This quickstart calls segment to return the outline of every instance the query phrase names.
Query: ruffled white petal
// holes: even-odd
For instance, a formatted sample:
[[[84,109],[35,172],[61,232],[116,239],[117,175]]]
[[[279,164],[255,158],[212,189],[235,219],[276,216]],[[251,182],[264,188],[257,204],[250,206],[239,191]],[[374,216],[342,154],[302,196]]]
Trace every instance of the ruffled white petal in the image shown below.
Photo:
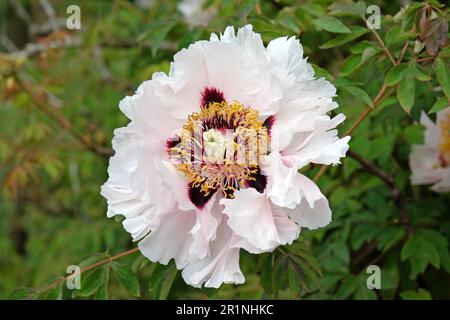
[[[190,249],[190,253],[201,259],[205,258],[208,255],[210,255],[210,244],[216,237],[216,232],[219,225],[222,219],[222,211],[219,207],[219,202],[220,201],[216,200],[217,195],[214,195],[202,209],[196,209],[196,223],[190,231],[194,239],[193,243]]]
[[[189,231],[191,230],[195,223],[195,212],[191,211],[187,212],[185,211],[175,210],[159,216],[160,222],[158,227],[152,228],[151,232],[138,244],[139,248],[143,255],[147,257],[151,261],[166,264],[172,259],[174,259],[178,269],[184,268],[193,258],[189,253],[189,249],[193,242],[193,238]]]
[[[281,244],[291,243],[298,237],[299,229],[297,225],[289,219],[283,211],[272,204],[265,194],[260,193],[252,188],[235,191],[235,199],[222,199],[221,204],[225,205],[224,213],[229,216],[228,224],[237,235],[245,239],[253,246],[263,251],[269,251]],[[244,248],[251,252],[251,248]]]
[[[323,227],[327,226],[331,221],[331,212],[328,201],[323,195],[320,199],[314,202],[313,208],[304,197],[299,205],[294,209],[287,209],[290,218],[301,226],[312,230]]]
[[[217,231],[217,236],[215,240],[211,245],[211,254],[203,259],[198,259],[185,267],[182,272],[182,276],[186,283],[196,287],[200,287],[204,284],[205,287],[217,288],[223,283],[230,283],[239,284],[244,283],[245,279],[239,267],[239,254],[240,248],[235,246],[237,237],[224,220]]]
[[[286,166],[283,162],[283,158],[279,153],[273,152],[265,158],[264,164],[262,167],[263,173],[269,175],[269,182],[267,188],[267,193],[272,202],[278,206],[288,208],[287,212],[292,220],[299,224],[302,227],[313,229],[326,226],[331,220],[331,211],[328,205],[328,202],[315,183],[305,176],[299,173],[295,167]]]

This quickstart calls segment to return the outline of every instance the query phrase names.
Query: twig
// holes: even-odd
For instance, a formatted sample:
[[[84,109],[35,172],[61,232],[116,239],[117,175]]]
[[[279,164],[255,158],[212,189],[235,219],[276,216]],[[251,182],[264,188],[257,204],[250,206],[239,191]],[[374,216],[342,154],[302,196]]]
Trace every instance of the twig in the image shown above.
[[[406,210],[407,200],[403,196],[400,191],[397,187],[393,176],[388,174],[356,152],[351,150],[350,149],[347,153],[348,156],[354,159],[359,162],[364,169],[368,172],[380,178],[387,186],[390,190],[395,203],[399,210],[400,223],[406,226],[408,233],[412,233],[413,229],[410,222],[409,215]]]
[[[26,57],[31,57],[47,51],[52,49],[56,50],[57,49],[66,49],[78,47],[81,45],[81,40],[77,37],[67,37],[62,40],[55,40],[44,43],[28,43],[23,50],[11,52],[10,55],[15,58]]]
[[[393,65],[396,65],[396,62],[394,58],[391,53],[387,47],[384,42],[375,30],[376,29],[370,28],[369,28],[375,36],[377,40],[380,44],[385,52],[387,56]]]
[[[393,193],[398,194],[398,190],[395,185],[395,182],[391,175],[388,174],[378,167],[370,162],[362,156],[356,152],[352,150],[347,151],[347,156],[348,156],[359,162],[364,169],[370,173],[380,178],[393,192]]]
[[[82,47],[82,40],[78,37],[70,36],[72,37],[67,37],[62,40],[57,40],[49,41],[45,43],[28,43],[23,50],[13,51],[8,54],[15,58],[22,57],[32,57],[49,50],[60,50],[76,48]],[[111,42],[106,41],[98,43],[98,46],[102,48],[124,49],[137,48],[151,49],[151,43],[132,41]],[[177,48],[175,44],[166,41],[161,44],[160,48],[164,50],[171,51],[175,51]]]
[[[122,252],[116,255],[97,262],[90,265],[80,270],[80,274],[88,271],[105,264],[121,258],[125,256],[129,255],[138,251],[140,249],[137,247],[124,252]],[[30,299],[35,295],[42,292],[52,289],[56,287],[62,282],[67,280],[71,275],[66,275],[68,276],[63,276],[60,278],[54,281],[47,286],[38,290],[28,297],[28,299]]]
[[[49,107],[47,104],[49,103],[49,99],[46,97],[45,92],[37,92],[30,86],[16,73],[15,77],[19,86],[23,89],[23,91],[27,92],[36,107],[43,112],[55,120],[57,124],[65,130],[69,131],[80,143],[95,154],[104,158],[110,157],[112,155],[112,151],[107,148],[97,146],[92,143],[90,139],[76,131],[72,125],[58,109],[57,107]]]

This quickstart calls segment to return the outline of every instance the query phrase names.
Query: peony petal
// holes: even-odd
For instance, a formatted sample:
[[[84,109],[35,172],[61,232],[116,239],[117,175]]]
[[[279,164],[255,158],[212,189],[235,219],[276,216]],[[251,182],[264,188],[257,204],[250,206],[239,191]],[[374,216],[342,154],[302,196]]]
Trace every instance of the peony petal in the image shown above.
[[[297,225],[288,218],[286,214],[276,208],[265,195],[251,188],[236,191],[234,199],[223,199],[219,202],[225,206],[224,213],[229,216],[228,224],[235,233],[237,235],[247,240],[253,246],[263,251],[269,251],[281,244],[290,243],[298,237],[299,229]],[[250,251],[252,250],[248,248],[244,248]]]
[[[204,284],[207,287],[218,288],[223,283],[229,283],[240,284],[244,283],[245,279],[239,267],[239,248],[234,246],[237,238],[236,237],[225,221],[223,221],[218,229],[216,238],[211,245],[211,254],[203,259],[199,259],[194,262],[187,265],[182,272],[182,276],[186,283],[196,287],[200,287]]]
[[[189,262],[193,260],[189,253],[189,249],[193,242],[193,237],[189,232],[195,224],[195,212],[192,211],[188,212],[176,210],[163,215],[159,216],[160,222],[158,227],[152,229],[150,233],[140,242],[138,246],[143,255],[147,257],[151,261],[166,264],[172,259],[174,259],[178,269],[184,268]]]

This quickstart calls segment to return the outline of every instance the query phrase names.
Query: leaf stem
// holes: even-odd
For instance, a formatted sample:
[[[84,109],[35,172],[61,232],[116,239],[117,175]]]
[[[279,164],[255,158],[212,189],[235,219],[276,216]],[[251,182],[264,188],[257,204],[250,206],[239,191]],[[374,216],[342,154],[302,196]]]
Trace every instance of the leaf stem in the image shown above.
[[[80,274],[88,271],[105,264],[137,252],[140,248],[136,247],[135,248],[122,252],[111,257],[106,258],[102,260],[92,264],[80,270]],[[66,281],[71,275],[67,275],[55,280],[47,286],[38,290],[28,297],[28,299],[30,299],[35,295],[42,292],[52,289],[56,287],[62,282]]]

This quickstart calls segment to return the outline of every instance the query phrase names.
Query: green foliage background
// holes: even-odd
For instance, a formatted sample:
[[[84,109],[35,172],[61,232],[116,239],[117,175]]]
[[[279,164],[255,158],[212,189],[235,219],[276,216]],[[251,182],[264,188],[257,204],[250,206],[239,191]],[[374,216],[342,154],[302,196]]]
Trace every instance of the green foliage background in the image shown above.
[[[82,31],[69,31],[63,27],[31,33],[29,27],[49,20],[39,1],[24,1],[4,1],[0,3],[1,31],[14,45],[2,41],[0,45],[0,241],[0,298],[66,299],[79,298],[114,299],[217,298],[354,299],[448,299],[450,295],[450,260],[448,242],[450,235],[450,195],[433,193],[426,187],[410,186],[408,158],[412,144],[423,142],[423,129],[417,122],[422,110],[435,118],[435,112],[447,106],[450,95],[449,79],[448,10],[440,2],[371,1],[381,7],[381,30],[369,30],[363,20],[369,17],[364,3],[300,0],[205,1],[205,7],[216,7],[219,12],[207,27],[188,26],[176,8],[176,1],[154,1],[149,9],[141,9],[132,1],[52,1],[56,16],[65,20],[67,5],[76,3],[81,9]],[[199,39],[208,39],[211,32],[222,32],[227,25],[241,26],[250,22],[266,42],[276,37],[294,35],[300,38],[309,62],[313,63],[318,77],[325,77],[337,86],[339,108],[334,112],[346,114],[348,120],[339,128],[341,135],[369,108],[374,108],[353,132],[350,147],[353,153],[338,166],[330,168],[318,181],[333,210],[333,222],[324,229],[314,231],[302,230],[300,238],[294,245],[258,256],[241,251],[241,266],[247,282],[242,286],[223,285],[219,290],[191,288],[185,284],[173,264],[165,266],[150,263],[137,252],[82,273],[82,290],[69,291],[59,279],[73,263],[86,266],[135,247],[117,219],[106,219],[106,202],[98,193],[105,180],[113,129],[126,125],[127,120],[118,108],[118,102],[156,71],[167,72],[174,53]],[[368,290],[366,267],[375,263],[381,267],[381,290]],[[320,168],[316,166],[301,169],[313,178]],[[20,15],[14,2],[25,9],[25,17]],[[386,176],[374,175],[373,167],[380,169]],[[29,44],[41,44],[38,50]]]

